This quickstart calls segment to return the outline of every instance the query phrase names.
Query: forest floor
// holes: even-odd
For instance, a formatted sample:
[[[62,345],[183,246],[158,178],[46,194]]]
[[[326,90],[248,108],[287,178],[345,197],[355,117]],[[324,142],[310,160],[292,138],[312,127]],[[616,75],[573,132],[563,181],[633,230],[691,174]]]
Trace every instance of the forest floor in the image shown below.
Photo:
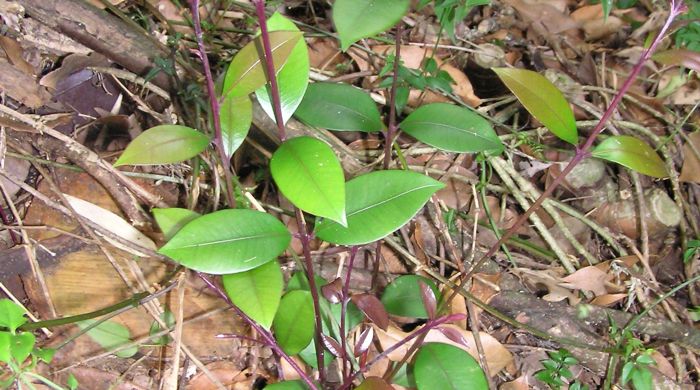
[[[214,153],[204,154],[198,167],[190,163],[114,168],[113,164],[132,139],[151,127],[170,123],[210,129],[206,86],[186,0],[0,0],[0,179],[2,222],[0,233],[0,297],[14,299],[29,311],[32,322],[88,313],[127,301],[128,306],[111,312],[107,319],[118,327],[107,341],[74,324],[35,330],[38,347],[58,349],[50,364],[39,363],[35,371],[63,385],[72,374],[83,389],[248,389],[297,376],[292,369],[254,339],[256,334],[192,272],[182,271],[154,250],[144,254],[129,246],[127,221],[159,247],[166,241],[149,210],[179,206],[204,213],[227,206]],[[549,201],[473,277],[467,292],[453,301],[448,312],[469,315],[452,325],[452,333],[433,334],[429,340],[451,343],[471,352],[488,374],[490,386],[501,389],[561,388],[540,374],[566,349],[575,359],[565,365],[564,381],[601,389],[607,378],[623,388],[646,388],[619,380],[624,365],[649,374],[653,388],[696,388],[700,375],[700,282],[689,283],[671,294],[665,293],[700,274],[700,93],[698,73],[700,32],[700,5],[694,3],[659,49],[686,48],[695,66],[671,66],[648,60],[624,98],[605,132],[637,136],[652,146],[665,163],[670,178],[655,179],[600,160],[588,159],[568,176]],[[402,66],[420,71],[429,57],[451,77],[420,91],[413,86],[399,119],[426,103],[447,102],[474,109],[493,122],[507,152],[491,157],[443,152],[401,132],[396,141],[408,168],[425,173],[446,184],[410,222],[381,243],[379,260],[372,245],[360,248],[351,283],[353,292],[380,291],[400,275],[419,274],[439,285],[482,256],[560,173],[575,151],[533,119],[490,68],[507,66],[538,71],[554,83],[570,103],[581,135],[590,133],[668,13],[668,4],[647,0],[618,1],[606,19],[600,4],[571,0],[497,0],[472,8],[452,25],[441,26],[432,3],[418,10],[416,0],[397,28],[341,51],[331,15],[331,2],[326,0],[268,1],[267,9],[296,22],[308,46],[311,80],[349,83],[368,92],[388,119],[386,78],[379,75],[399,38]],[[240,195],[277,215],[294,232],[292,205],[279,194],[269,174],[269,160],[279,141],[273,121],[256,104],[249,135],[231,160]],[[236,52],[252,39],[258,27],[250,1],[211,0],[200,7],[205,42],[216,82]],[[335,149],[348,179],[382,165],[384,137],[379,133],[316,130],[293,118],[287,124],[291,134],[319,134]],[[313,241],[314,269],[328,282],[345,273],[347,253]],[[376,330],[374,351],[386,349],[426,321],[392,315],[388,329]],[[296,238],[280,260],[288,278],[297,267],[293,254],[303,252]],[[381,377],[400,356],[391,356],[367,374]],[[614,366],[608,353],[613,346],[624,346]]]

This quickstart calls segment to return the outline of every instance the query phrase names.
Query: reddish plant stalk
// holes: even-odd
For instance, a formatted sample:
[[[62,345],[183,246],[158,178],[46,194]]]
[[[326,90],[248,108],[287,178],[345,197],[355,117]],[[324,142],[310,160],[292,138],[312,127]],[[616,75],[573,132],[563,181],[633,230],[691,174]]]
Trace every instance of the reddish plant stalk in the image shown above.
[[[469,272],[462,277],[462,285],[468,280],[487,259],[495,254],[499,247],[515,234],[517,230],[530,216],[534,212],[540,208],[543,203],[563,181],[566,176],[585,158],[590,157],[590,150],[596,138],[603,130],[607,122],[612,116],[644,65],[650,58],[665,35],[674,19],[684,11],[685,7],[682,0],[670,0],[671,7],[669,15],[665,23],[650,45],[642,54],[618,92],[613,99],[598,123],[582,146],[577,146],[574,156],[562,171],[543,192],[540,196],[516,221],[489,250],[484,256],[472,266]],[[459,289],[455,289],[448,302],[454,297]]]
[[[190,3],[196,40],[198,47],[199,56],[202,62],[205,75],[209,103],[210,105],[215,134],[214,141],[220,160],[223,165],[224,177],[226,184],[227,201],[230,208],[235,208],[236,204],[231,174],[231,163],[225,152],[223,141],[222,130],[220,120],[220,105],[217,98],[211,69],[203,41],[203,35],[199,13],[199,8],[200,4],[199,0],[191,0]]]
[[[385,154],[383,164],[384,170],[388,169],[391,161],[393,139],[397,131],[396,116],[396,92],[398,81],[398,73],[400,60],[401,42],[401,36],[403,32],[403,23],[401,21],[397,27],[395,50],[393,68],[393,75],[390,92],[389,93],[390,99],[389,103],[390,105],[389,110],[388,126],[385,139]]]
[[[299,238],[301,242],[304,258],[306,276],[308,280],[314,308],[315,322],[315,334],[314,341],[320,382],[325,384],[324,353],[324,347],[322,341],[322,324],[320,304],[320,299],[314,275],[313,264],[310,247],[311,238],[302,212],[299,208],[295,207],[295,211]],[[273,110],[281,142],[286,141],[286,135],[282,112],[280,95],[276,76],[270,40],[266,22],[266,18],[264,6],[264,0],[254,0],[257,16],[260,27],[263,45],[266,75],[270,85],[270,93],[272,101]]]
[[[290,365],[300,376],[303,381],[308,385],[310,389],[317,390],[318,389],[309,376],[304,371],[292,358],[283,351],[269,331],[262,327],[249,317],[234,304],[230,299],[227,294],[206,275],[198,272],[197,274],[202,281],[221,298],[227,302],[240,317],[244,319],[263,339],[263,343],[274,351],[278,356],[287,361]]]
[[[354,262],[359,249],[359,246],[352,246],[350,249],[349,261],[347,267],[347,271],[341,295],[342,303],[340,325],[339,331],[343,356],[342,364],[343,380],[344,381],[348,378],[349,372],[349,366],[350,364],[347,352],[346,341],[347,336],[346,333],[346,326],[347,308],[350,297],[349,291],[350,287],[351,274],[354,266]]]

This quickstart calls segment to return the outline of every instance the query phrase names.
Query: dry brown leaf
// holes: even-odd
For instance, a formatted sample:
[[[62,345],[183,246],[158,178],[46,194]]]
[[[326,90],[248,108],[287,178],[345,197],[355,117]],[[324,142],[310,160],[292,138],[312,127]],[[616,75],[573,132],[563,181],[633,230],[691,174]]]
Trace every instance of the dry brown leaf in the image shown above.
[[[409,335],[409,334],[390,324],[386,331],[383,330],[376,325],[372,325],[375,331],[375,334],[383,350],[386,350],[399,342]],[[410,343],[406,343],[392,351],[387,356],[387,358],[392,361],[401,361],[409,349]]]
[[[528,380],[526,376],[521,376],[516,379],[512,381],[504,383],[498,387],[499,390],[528,390],[530,387],[528,383]]]
[[[479,336],[483,347],[487,365],[490,373],[492,377],[496,375],[513,360],[512,354],[497,340],[492,336],[485,332],[479,332]],[[447,324],[440,327],[449,328],[457,332],[466,340],[468,347],[460,343],[458,343],[450,339],[437,329],[431,329],[425,338],[425,342],[439,342],[452,345],[464,350],[474,357],[478,361],[479,358],[475,340],[472,332],[459,327],[455,325]]]
[[[688,135],[688,142],[683,147],[683,152],[684,160],[679,180],[683,182],[687,182],[700,183],[700,132],[695,132]],[[698,156],[693,150],[693,149],[698,152]]]
[[[667,358],[657,351],[653,351],[651,357],[655,360],[656,364],[656,369],[664,375],[670,378],[676,378],[676,373],[675,369],[672,365]]]
[[[465,298],[458,294],[450,301],[449,310],[450,314],[463,314],[465,315],[463,319],[454,322],[454,324],[462,328],[467,328],[467,318],[468,311]],[[442,292],[442,297],[448,297],[452,296],[454,290],[449,287],[450,286],[445,285]]]
[[[580,23],[584,23],[589,21],[602,19],[604,14],[603,13],[602,4],[594,4],[592,5],[585,5],[578,8],[571,13],[571,18],[576,21]]]
[[[33,109],[39,108],[46,102],[50,101],[51,97],[47,91],[37,83],[35,77],[27,74],[8,62],[5,58],[0,57],[0,90],[21,103]]]
[[[562,279],[563,283],[559,285],[572,289],[576,289],[593,292],[595,296],[600,296],[608,293],[605,287],[605,283],[608,278],[608,274],[593,266],[588,266],[578,270]]]
[[[617,293],[615,294],[606,294],[598,296],[591,301],[592,306],[593,305],[607,307],[611,306],[623,300],[627,297],[627,294],[621,293]]]
[[[579,27],[579,23],[566,14],[560,9],[545,2],[530,1],[524,0],[505,0],[505,2],[515,8],[525,20],[535,23],[541,23],[549,33],[557,34],[567,30]]]
[[[227,361],[218,361],[209,364],[206,366],[216,379],[217,379],[229,389],[241,390],[251,388],[255,378],[256,377],[248,375],[248,370],[240,370],[233,362]],[[187,390],[213,390],[218,388],[205,373],[200,372],[189,381],[186,387]]]
[[[610,15],[607,20],[601,19],[592,20],[584,23],[583,28],[586,41],[592,41],[597,40],[608,36],[615,33],[621,29],[623,25],[623,22],[620,18]]]
[[[23,50],[19,43],[13,39],[7,36],[0,36],[0,46],[4,51],[9,62],[26,74],[30,76],[35,76],[35,70],[33,66],[26,61],[23,57]]]
[[[310,67],[322,70],[334,70],[335,66],[341,63],[345,60],[345,56],[341,52],[335,39],[328,39],[318,38],[307,41],[309,52]]]
[[[280,359],[281,375],[287,380],[297,380],[301,378],[298,372],[288,363],[286,359]],[[291,359],[295,361],[296,364],[300,367],[304,367],[305,363],[297,356],[291,356]]]
[[[560,284],[562,280],[560,275],[556,273],[554,269],[542,270],[532,270],[524,268],[515,268],[511,271],[516,275],[519,276],[523,281],[534,287],[540,285],[546,287],[549,293],[541,298],[551,302],[557,302],[568,298],[569,305],[576,305],[580,300],[580,298],[569,290],[561,286]]]
[[[104,9],[107,7],[106,6],[103,1],[99,0],[88,0],[88,3],[100,9]],[[115,5],[117,5],[123,2],[125,0],[109,0],[110,4]]]

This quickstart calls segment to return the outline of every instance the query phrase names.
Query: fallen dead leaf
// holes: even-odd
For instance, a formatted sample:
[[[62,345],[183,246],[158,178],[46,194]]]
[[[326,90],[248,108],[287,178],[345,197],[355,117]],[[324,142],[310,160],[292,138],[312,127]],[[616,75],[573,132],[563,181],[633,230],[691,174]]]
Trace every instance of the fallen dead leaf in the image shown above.
[[[255,377],[250,375],[248,371],[239,369],[233,362],[227,361],[218,361],[209,364],[206,366],[216,379],[218,379],[228,389],[242,390],[252,388]],[[218,388],[204,372],[200,372],[189,381],[186,387],[187,390],[213,390]]]
[[[627,297],[627,294],[621,293],[617,293],[615,294],[606,294],[598,296],[591,301],[592,306],[593,305],[607,307],[611,306],[623,300]]]
[[[593,292],[595,296],[600,296],[608,293],[605,287],[605,283],[608,278],[608,274],[593,266],[588,266],[578,270],[562,279],[563,283],[559,285],[569,288]]]
[[[579,27],[579,23],[564,13],[560,5],[559,9],[555,6],[543,1],[513,0],[505,0],[505,2],[517,10],[525,20],[535,23],[541,23],[550,34],[557,34],[567,30]]]
[[[528,390],[530,387],[526,376],[521,376],[516,379],[512,381],[504,383],[497,389],[501,390]]]
[[[562,278],[554,269],[540,270],[532,270],[524,268],[515,268],[511,271],[528,284],[536,288],[539,285],[544,286],[549,293],[541,298],[550,302],[556,302],[568,299],[569,305],[576,305],[580,300],[578,296],[569,290],[561,286]]]
[[[679,180],[683,182],[687,182],[700,183],[700,132],[695,132],[688,135],[688,142],[683,147],[683,152],[684,160]]]
[[[26,74],[30,76],[35,76],[35,71],[34,67],[27,62],[23,57],[23,50],[19,43],[13,39],[9,37],[5,36],[0,36],[0,46],[4,51],[9,62],[16,67]]]
[[[586,22],[583,25],[584,34],[587,41],[595,41],[615,33],[621,29],[623,25],[623,21],[619,18],[611,15],[605,20],[601,19],[597,19]]]

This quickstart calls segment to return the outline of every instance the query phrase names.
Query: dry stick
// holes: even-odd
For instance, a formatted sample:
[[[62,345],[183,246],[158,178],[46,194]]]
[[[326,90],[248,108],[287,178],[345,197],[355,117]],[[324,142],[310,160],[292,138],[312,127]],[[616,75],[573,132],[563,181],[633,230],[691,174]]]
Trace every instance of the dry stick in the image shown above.
[[[320,382],[325,385],[324,353],[324,349],[322,341],[322,330],[320,300],[315,280],[310,245],[311,238],[302,212],[299,208],[295,207],[295,212],[299,235],[304,256],[305,270],[311,292],[314,307],[315,327],[315,334],[314,341]],[[266,75],[269,82],[273,110],[281,143],[286,140],[285,124],[283,119],[280,96],[275,70],[269,34],[267,26],[264,4],[264,0],[254,0],[256,12],[260,27],[264,53]]]
[[[665,23],[650,45],[642,54],[627,78],[598,123],[582,146],[577,146],[575,155],[560,174],[553,181],[531,207],[522,214],[516,221],[489,250],[471,269],[462,279],[461,286],[470,278],[487,259],[494,255],[500,246],[508,239],[514,235],[517,230],[530,216],[535,210],[539,209],[545,199],[549,198],[555,190],[576,165],[586,158],[590,156],[590,150],[596,138],[603,130],[607,122],[612,116],[621,101],[623,96],[629,89],[644,65],[654,52],[675,18],[685,9],[682,0],[671,0],[671,10]],[[456,291],[450,298],[455,297]]]
[[[220,160],[223,165],[224,177],[226,182],[227,200],[230,208],[235,208],[236,204],[231,173],[231,167],[230,158],[227,157],[224,147],[221,124],[219,115],[220,109],[219,103],[216,97],[216,92],[209,62],[204,44],[199,13],[199,0],[191,0],[190,4],[196,40],[198,45],[199,55],[203,65],[205,75],[207,90],[213,120],[215,135],[215,144]]]

